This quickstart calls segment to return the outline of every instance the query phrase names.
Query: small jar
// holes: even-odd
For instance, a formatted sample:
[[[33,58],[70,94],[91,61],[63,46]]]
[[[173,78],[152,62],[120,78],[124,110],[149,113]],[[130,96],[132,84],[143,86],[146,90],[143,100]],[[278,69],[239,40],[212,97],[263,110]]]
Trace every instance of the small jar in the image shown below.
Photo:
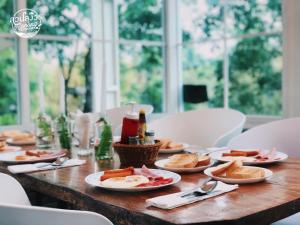
[[[146,144],[150,145],[155,144],[154,137],[155,134],[154,131],[146,131],[145,134],[145,144]]]
[[[129,136],[128,139],[129,144],[132,145],[138,145],[139,143],[139,136]]]

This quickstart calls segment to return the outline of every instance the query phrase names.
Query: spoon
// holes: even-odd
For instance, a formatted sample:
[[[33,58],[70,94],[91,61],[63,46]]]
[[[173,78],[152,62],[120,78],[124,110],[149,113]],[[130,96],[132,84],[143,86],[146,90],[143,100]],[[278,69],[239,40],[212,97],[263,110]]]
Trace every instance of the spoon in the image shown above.
[[[209,194],[211,192],[215,189],[217,185],[217,181],[213,181],[209,180],[205,182],[204,182],[200,187],[193,191],[185,194],[180,197],[186,198],[197,197]]]
[[[60,166],[70,158],[67,157],[61,157],[57,158],[54,162],[40,165],[35,166],[38,168],[42,168],[50,165],[53,166]]]

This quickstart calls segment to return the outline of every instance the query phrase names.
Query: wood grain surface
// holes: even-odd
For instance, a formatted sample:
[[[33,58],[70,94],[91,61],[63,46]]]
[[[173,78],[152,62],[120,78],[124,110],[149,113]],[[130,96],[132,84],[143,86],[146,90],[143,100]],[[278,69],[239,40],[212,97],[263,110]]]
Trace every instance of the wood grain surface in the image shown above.
[[[181,224],[225,225],[230,224],[251,225],[256,224],[263,225],[268,224],[291,215],[300,211],[300,181],[299,177],[300,165],[300,158],[291,158],[284,162],[267,166],[274,174],[272,178],[265,182],[254,184],[242,185],[235,191],[189,205],[170,210],[164,210],[153,207],[147,207],[145,203],[146,199],[171,193],[188,190],[193,188],[208,178],[202,173],[182,174],[182,180],[176,185],[157,190],[145,192],[135,193],[113,192],[90,186],[84,182],[86,176],[92,173],[108,169],[120,167],[117,155],[114,162],[103,163],[99,165],[95,161],[93,156],[89,157],[81,157],[87,160],[86,165],[47,171],[14,175],[26,188],[57,198],[74,205],[79,209],[94,211],[102,214],[107,217],[117,225],[158,225]],[[0,171],[7,173],[6,164],[0,163]],[[78,157],[73,153],[73,157]]]

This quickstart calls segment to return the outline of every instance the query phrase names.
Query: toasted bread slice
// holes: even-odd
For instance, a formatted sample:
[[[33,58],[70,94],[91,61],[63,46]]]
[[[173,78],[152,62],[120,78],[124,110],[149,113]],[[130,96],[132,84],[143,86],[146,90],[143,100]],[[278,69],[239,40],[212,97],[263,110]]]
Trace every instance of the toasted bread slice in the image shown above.
[[[160,148],[161,149],[167,149],[169,144],[170,142],[171,144],[171,139],[160,139],[160,141],[162,144]]]
[[[208,156],[199,156],[198,158],[198,162],[196,166],[196,167],[207,166],[210,162],[211,158]]]
[[[246,179],[259,178],[264,177],[265,174],[263,169],[259,168],[243,167],[238,167],[231,171],[226,173],[226,177],[228,178],[239,179]]]
[[[176,143],[171,141],[171,143],[170,141],[167,147],[168,148],[172,149],[177,148],[175,149],[179,148],[182,148],[183,146],[184,145],[180,143]]]
[[[176,154],[170,157],[168,162],[165,165],[165,167],[172,168],[193,168],[197,165],[198,161],[198,157],[197,153],[193,153],[195,154]]]
[[[228,168],[233,165],[235,161],[232,161],[225,163],[212,168],[211,173],[214,176],[218,176],[225,173]]]

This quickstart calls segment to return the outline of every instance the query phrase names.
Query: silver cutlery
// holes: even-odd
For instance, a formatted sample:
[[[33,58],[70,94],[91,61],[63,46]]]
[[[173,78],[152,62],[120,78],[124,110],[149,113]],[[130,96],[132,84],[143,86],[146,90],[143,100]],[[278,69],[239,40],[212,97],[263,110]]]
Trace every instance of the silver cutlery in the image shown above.
[[[204,182],[199,188],[195,189],[192,191],[181,196],[183,198],[191,198],[203,196],[208,194],[213,191],[216,187],[217,185],[217,181],[207,180],[209,181]]]
[[[50,163],[43,163],[40,165],[36,165],[37,168],[42,168],[50,165],[56,167],[62,166],[69,158],[67,157],[61,157],[57,158],[54,162]]]

